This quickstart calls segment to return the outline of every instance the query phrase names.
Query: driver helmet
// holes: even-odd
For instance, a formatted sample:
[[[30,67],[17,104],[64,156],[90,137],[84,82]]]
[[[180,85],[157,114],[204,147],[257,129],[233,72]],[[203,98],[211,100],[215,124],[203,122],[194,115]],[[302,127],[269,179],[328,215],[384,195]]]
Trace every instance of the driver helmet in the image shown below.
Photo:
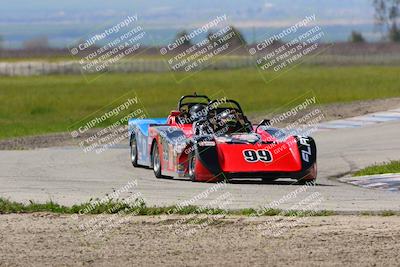
[[[228,109],[218,114],[218,116],[219,122],[221,127],[225,127],[227,131],[227,133],[231,133],[237,131],[238,129],[239,122],[237,118],[236,113],[234,110],[230,110]]]
[[[206,112],[205,105],[203,104],[196,104],[192,106],[189,111],[190,117],[190,118],[192,121],[196,121],[200,119],[205,117],[205,110]]]

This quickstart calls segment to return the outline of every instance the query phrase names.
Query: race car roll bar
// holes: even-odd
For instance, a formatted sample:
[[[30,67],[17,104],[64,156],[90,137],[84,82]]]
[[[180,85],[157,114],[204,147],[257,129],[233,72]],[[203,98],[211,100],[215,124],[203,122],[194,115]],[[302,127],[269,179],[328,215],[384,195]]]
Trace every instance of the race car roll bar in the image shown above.
[[[188,98],[202,98],[207,100],[207,102],[208,104],[211,100],[208,96],[204,95],[200,95],[195,94],[191,95],[186,95],[181,97],[179,101],[178,108],[179,111],[181,109],[183,100],[187,99]]]
[[[224,104],[228,103],[232,103],[236,105],[237,108],[240,112],[241,113],[243,114],[243,111],[240,105],[237,101],[229,99],[228,99],[224,101]],[[214,103],[218,103],[220,101],[218,100],[214,100],[210,102],[209,101],[208,107],[212,107],[212,106]]]

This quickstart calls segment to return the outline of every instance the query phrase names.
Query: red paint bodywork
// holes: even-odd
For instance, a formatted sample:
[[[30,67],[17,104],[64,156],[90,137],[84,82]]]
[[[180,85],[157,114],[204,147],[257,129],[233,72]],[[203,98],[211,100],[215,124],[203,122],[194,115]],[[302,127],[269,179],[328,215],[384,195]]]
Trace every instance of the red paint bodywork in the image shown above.
[[[291,143],[289,139],[288,142],[270,145],[260,144],[237,144],[233,145],[224,143],[217,143],[219,158],[219,162],[221,167],[224,172],[257,172],[268,171],[275,172],[280,171],[284,172],[297,171],[301,171],[301,161],[299,152],[295,141]],[[274,160],[268,164],[260,161],[255,163],[250,163],[245,160],[241,152],[246,149],[252,149],[257,150],[264,149],[270,151]]]

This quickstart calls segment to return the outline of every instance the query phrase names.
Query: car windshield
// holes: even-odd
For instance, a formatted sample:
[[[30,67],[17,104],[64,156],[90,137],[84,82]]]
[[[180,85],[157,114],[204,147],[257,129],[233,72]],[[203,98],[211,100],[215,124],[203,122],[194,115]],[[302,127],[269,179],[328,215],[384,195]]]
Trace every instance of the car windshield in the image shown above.
[[[248,133],[252,131],[251,124],[243,113],[241,108],[237,102],[232,100],[227,100],[227,102],[221,104],[214,101],[209,103],[209,105],[203,110],[206,115],[195,122],[194,127],[194,132],[201,135],[204,134],[211,134],[216,136],[220,136],[229,135],[235,133]]]
[[[243,113],[239,109],[235,108],[227,107],[219,108],[212,110],[210,109],[208,118],[214,132],[214,134],[219,135],[229,134],[236,133],[245,133],[249,132],[249,128],[247,124],[246,119]]]

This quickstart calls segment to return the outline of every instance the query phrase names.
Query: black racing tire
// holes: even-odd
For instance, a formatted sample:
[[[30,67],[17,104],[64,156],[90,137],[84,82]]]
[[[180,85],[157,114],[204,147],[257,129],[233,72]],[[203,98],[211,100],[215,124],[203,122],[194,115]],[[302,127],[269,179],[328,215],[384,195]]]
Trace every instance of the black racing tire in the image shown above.
[[[192,182],[196,182],[196,171],[195,173],[196,163],[197,161],[195,153],[191,153],[189,156],[188,169],[189,177]]]
[[[152,158],[151,156],[152,161],[152,165],[154,173],[157,179],[158,178],[163,178],[163,176],[161,170],[161,156],[159,153],[159,151],[157,143],[155,142],[152,147]]]
[[[136,138],[133,134],[130,141],[130,154],[131,162],[134,167],[138,167],[139,166],[138,161],[138,154]]]
[[[265,183],[271,183],[277,180],[279,178],[262,178],[262,182]]]

